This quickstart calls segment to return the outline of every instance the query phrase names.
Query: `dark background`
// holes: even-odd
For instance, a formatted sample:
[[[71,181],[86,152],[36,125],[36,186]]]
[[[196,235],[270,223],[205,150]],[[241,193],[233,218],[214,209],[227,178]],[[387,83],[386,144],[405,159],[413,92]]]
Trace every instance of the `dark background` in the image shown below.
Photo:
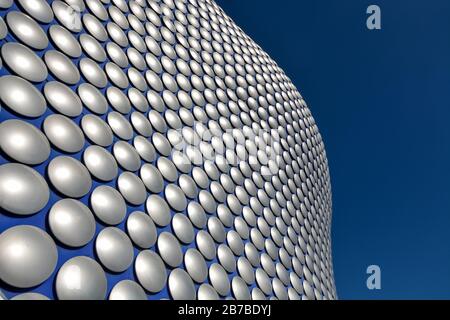
[[[330,166],[333,191],[333,223],[332,232],[334,268],[338,297],[342,299],[439,298],[450,298],[450,124],[450,0],[421,1],[411,0],[366,1],[362,0],[303,0],[299,1],[241,0],[218,0],[219,5],[282,67],[298,88],[310,107],[324,139]],[[380,5],[382,30],[369,31],[366,27],[366,8],[372,4]],[[366,286],[366,267],[372,263],[381,267],[381,290],[368,290]]]

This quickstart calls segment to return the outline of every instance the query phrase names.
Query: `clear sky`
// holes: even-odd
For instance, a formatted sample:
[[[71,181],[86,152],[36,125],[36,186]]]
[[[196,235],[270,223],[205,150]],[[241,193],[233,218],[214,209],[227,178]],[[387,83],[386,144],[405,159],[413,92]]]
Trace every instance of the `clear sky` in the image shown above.
[[[281,1],[265,0],[219,0],[218,2],[239,25],[277,61],[298,88],[310,107],[324,139],[331,171],[333,191],[333,253],[335,277],[339,297],[344,299],[377,298],[450,298],[450,25],[450,0],[421,1],[415,0],[378,1],[350,0]],[[371,291],[366,288],[366,268],[373,263],[381,267],[381,291]],[[382,30],[370,31],[366,28],[366,8],[372,4],[380,5]]]

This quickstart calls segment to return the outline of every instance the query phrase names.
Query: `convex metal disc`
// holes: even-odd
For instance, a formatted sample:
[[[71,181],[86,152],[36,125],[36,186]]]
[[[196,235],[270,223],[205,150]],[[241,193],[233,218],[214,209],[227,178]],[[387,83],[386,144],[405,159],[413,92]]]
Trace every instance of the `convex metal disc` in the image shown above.
[[[120,193],[115,189],[106,185],[102,185],[95,188],[91,195],[90,202],[92,208],[94,213],[98,219],[105,223],[109,225],[116,225],[123,221],[125,217],[127,208],[124,200]]]
[[[59,300],[101,300],[105,299],[107,290],[107,279],[105,273],[100,265],[94,260],[85,256],[78,256],[68,260],[61,266],[56,277],[55,284],[56,294]]]
[[[157,233],[155,225],[152,220],[148,215],[143,212],[139,211],[135,211],[129,215],[126,225],[128,234],[133,242],[137,245],[142,248],[147,249],[154,245],[156,241],[157,237]]]
[[[79,161],[73,158],[65,156],[60,156],[53,159],[48,166],[48,176],[53,186],[64,195],[75,198],[80,198],[87,194],[90,190],[92,185],[92,179],[86,167]]]
[[[7,75],[0,77],[0,99],[8,108],[21,115],[28,117],[39,117],[47,110],[46,102],[43,96],[31,83],[24,79],[16,76]]]
[[[158,292],[162,290],[166,284],[167,278],[167,272],[163,262],[158,254],[153,251],[149,250],[142,250],[136,258],[135,263],[135,270],[137,278],[142,286],[148,291],[154,293]]]
[[[137,283],[133,281],[129,280],[122,280],[115,285],[112,289],[109,295],[109,300],[147,300],[147,296],[145,292],[141,286]]]
[[[81,202],[73,199],[62,199],[55,203],[49,211],[48,218],[49,226],[53,234],[59,241],[68,246],[73,247],[80,247],[86,245],[94,236],[95,230],[96,228],[94,216],[88,207]]]
[[[28,215],[33,214],[43,209],[49,200],[50,194],[49,188],[46,181],[44,179],[37,171],[25,165],[14,163],[7,163],[0,166],[0,205],[2,209],[17,215]]]
[[[110,181],[114,179],[118,174],[118,166],[116,162],[114,157],[105,149],[99,146],[92,145],[85,149],[83,156],[83,160],[85,165],[92,175],[96,178],[102,181]]]
[[[48,73],[47,68],[41,59],[31,50],[23,45],[16,43],[10,42],[2,45],[1,49],[1,53],[4,63],[11,68],[14,73],[23,78],[29,81],[36,82],[40,82],[44,81],[47,77]]]
[[[95,249],[101,263],[108,269],[114,272],[124,272],[132,263],[134,256],[132,243],[126,234],[121,230],[115,227],[109,227],[102,229],[95,240]]]
[[[34,226],[26,225],[19,225],[5,230],[0,236],[0,279],[11,286],[19,288],[29,288],[38,285],[50,277],[55,268],[58,258],[58,254],[56,246],[52,238],[44,231]]]
[[[44,134],[38,129],[29,123],[19,120],[12,119],[4,121],[0,125],[0,147],[2,151],[15,160],[28,165],[35,165],[43,162],[48,159],[50,152],[50,145]]]
[[[28,16],[20,12],[16,11],[10,11],[6,16],[6,21],[8,25],[10,31],[22,42],[28,46],[34,49],[40,50],[45,49],[48,45],[48,39],[46,35],[42,29],[37,22]]]

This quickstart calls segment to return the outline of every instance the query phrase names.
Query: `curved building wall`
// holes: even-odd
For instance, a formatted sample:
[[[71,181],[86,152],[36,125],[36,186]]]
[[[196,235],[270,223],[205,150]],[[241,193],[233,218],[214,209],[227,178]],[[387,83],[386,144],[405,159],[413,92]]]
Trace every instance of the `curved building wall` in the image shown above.
[[[208,0],[88,0],[84,1],[0,0],[0,99],[1,103],[0,120],[0,269],[1,291],[4,298],[39,299],[199,299],[222,298],[249,299],[336,299],[331,256],[330,230],[332,210],[330,180],[324,145],[311,113],[302,97],[283,70],[212,1]]]

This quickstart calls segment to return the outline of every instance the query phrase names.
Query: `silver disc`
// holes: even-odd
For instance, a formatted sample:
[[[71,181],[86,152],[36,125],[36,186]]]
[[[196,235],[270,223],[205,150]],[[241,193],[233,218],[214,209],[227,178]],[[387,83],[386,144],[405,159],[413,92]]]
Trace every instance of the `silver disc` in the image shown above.
[[[122,280],[115,285],[112,289],[109,296],[109,300],[147,300],[147,296],[145,292],[141,286],[137,283],[133,281],[129,280]]]
[[[101,263],[108,269],[114,272],[124,272],[132,263],[134,256],[132,243],[126,234],[121,230],[115,227],[109,227],[102,229],[98,235],[95,242],[96,253]]]
[[[13,297],[11,300],[50,300],[48,297],[42,294],[38,293],[31,292],[27,292],[27,293],[20,294]]]
[[[12,110],[17,113],[27,117],[40,117],[46,110],[46,103],[42,94],[29,82],[25,79],[9,75],[5,75],[0,78],[0,98],[5,105]]]
[[[55,286],[56,294],[59,300],[101,300],[105,299],[107,290],[107,279],[105,273],[99,264],[91,258],[84,256],[77,256],[66,261],[59,270],[55,282]]]
[[[80,247],[85,245],[93,239],[96,227],[95,220],[93,215],[89,208],[79,201],[71,199],[62,199],[55,203],[50,210],[48,216],[49,225],[53,235],[64,244],[71,247]]]
[[[48,166],[48,173],[49,179],[54,187],[61,193],[69,197],[80,198],[87,194],[90,190],[92,185],[92,179],[86,167],[77,160],[73,158],[65,156],[60,156],[53,159]]]
[[[50,277],[54,270],[58,259],[58,254],[56,246],[52,238],[43,230],[33,226],[27,225],[19,225],[8,229],[2,232],[0,236],[0,279],[11,286],[19,288],[29,288],[38,285]]]
[[[48,159],[50,152],[50,145],[44,134],[38,129],[29,123],[19,120],[12,119],[4,121],[0,124],[0,148],[10,157],[19,162],[30,165],[35,165],[43,162]]]
[[[126,226],[127,228],[128,234],[132,240],[135,244],[142,248],[147,249],[154,245],[156,241],[157,237],[157,233],[156,228],[152,220],[148,215],[143,212],[139,211],[135,211],[129,215]]]
[[[90,203],[94,213],[98,219],[105,223],[109,225],[116,225],[122,222],[126,215],[127,209],[125,202],[123,198],[119,192],[115,189],[109,186],[101,185],[94,189],[91,195],[90,199]]]
[[[37,171],[25,165],[14,163],[8,163],[0,166],[0,204],[1,208],[14,214],[21,215],[28,215],[33,214],[43,209],[49,200],[50,194],[49,188],[46,181],[44,179]]]
[[[33,82],[40,82],[44,81],[47,77],[48,73],[47,69],[41,58],[36,55],[33,51],[23,45],[16,43],[10,42],[2,45],[1,49],[1,53],[4,63],[10,67],[17,75],[26,79]]]
[[[168,286],[171,296],[175,300],[194,300],[196,297],[196,292],[194,284],[188,274],[182,269],[177,268],[177,269],[172,270],[169,276],[168,281]]]
[[[162,290],[166,284],[167,278],[167,272],[165,268],[164,264],[158,254],[153,251],[149,250],[142,250],[136,258],[135,263],[135,270],[137,278],[142,286],[148,291],[154,293],[158,292]]]

